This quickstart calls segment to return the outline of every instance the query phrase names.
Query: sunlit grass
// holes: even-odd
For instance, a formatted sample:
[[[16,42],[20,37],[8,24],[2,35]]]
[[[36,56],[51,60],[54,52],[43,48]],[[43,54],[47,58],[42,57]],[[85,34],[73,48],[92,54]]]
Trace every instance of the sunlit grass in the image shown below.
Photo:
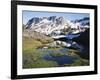
[[[72,64],[66,64],[63,66],[89,66],[89,61],[85,59],[77,59],[79,60],[75,60]]]
[[[24,38],[23,41],[23,48],[24,50],[28,50],[36,48],[41,45],[42,45],[40,41],[35,40],[31,38]]]
[[[50,67],[54,67],[55,66],[56,68],[57,64],[55,61],[47,61],[43,59],[43,55],[46,54],[42,52],[37,49],[33,49],[31,50],[27,50],[23,51],[23,68],[37,68]]]
[[[50,67],[54,67],[55,65],[55,68],[58,64],[54,61],[47,61],[43,59],[43,55],[46,53],[42,52],[38,49],[36,48],[43,45],[40,41],[30,38],[24,38],[23,41],[23,68],[37,68]]]

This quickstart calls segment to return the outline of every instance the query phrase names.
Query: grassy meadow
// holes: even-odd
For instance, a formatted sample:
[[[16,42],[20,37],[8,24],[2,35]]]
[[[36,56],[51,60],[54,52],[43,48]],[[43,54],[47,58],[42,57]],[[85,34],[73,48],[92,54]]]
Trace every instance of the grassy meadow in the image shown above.
[[[68,50],[67,52],[63,54],[60,52],[59,51],[59,50],[64,48],[63,46],[59,47],[50,47],[48,44],[53,42],[54,40],[51,38],[45,36],[41,36],[40,34],[32,32],[33,36],[34,37],[30,37],[24,36],[26,35],[30,36],[29,35],[26,31],[22,34],[25,34],[23,37],[22,45],[23,59],[22,57],[23,61],[23,67],[24,69],[29,68],[39,68],[54,67],[60,67],[56,61],[52,60],[45,60],[43,57],[49,52],[44,51],[46,50],[41,51],[40,49],[41,49],[46,46],[48,46],[48,50],[52,50],[54,52],[50,54],[48,54],[52,57],[60,57],[64,56],[68,55],[66,56],[78,57],[79,59],[74,61],[72,64],[65,64],[62,66],[84,66],[89,65],[89,63],[88,59],[84,59],[79,56],[79,51],[78,51],[74,49],[68,49]]]

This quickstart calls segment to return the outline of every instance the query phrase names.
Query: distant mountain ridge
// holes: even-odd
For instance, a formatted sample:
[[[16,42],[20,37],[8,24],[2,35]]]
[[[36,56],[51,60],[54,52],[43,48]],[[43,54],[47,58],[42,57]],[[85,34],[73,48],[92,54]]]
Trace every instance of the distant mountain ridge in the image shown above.
[[[52,22],[56,22],[56,24],[59,24],[63,21],[59,21],[64,17],[58,17],[58,18],[55,16],[52,16],[48,17],[44,17],[40,18],[38,17],[34,17],[28,21],[28,24],[27,22],[26,27],[29,28],[29,27],[41,22],[42,20],[42,23],[44,19],[45,20]]]
[[[79,19],[72,21],[69,20],[64,18],[65,17],[59,16],[60,17],[56,16],[52,16],[48,17],[34,17],[28,21],[26,25],[25,24],[25,29],[33,30],[40,33],[50,36],[54,38],[58,36],[61,37],[59,36],[63,36],[63,37],[67,34],[71,32],[72,33],[74,34],[77,33],[84,31],[85,31],[85,28],[89,28],[90,24],[89,23],[89,18],[87,17],[82,18],[84,19]]]
[[[90,21],[89,23],[90,19],[89,17],[85,17],[82,19],[77,19],[71,22],[76,23],[80,23],[80,25],[85,27],[86,26],[90,27],[88,26],[90,26]]]

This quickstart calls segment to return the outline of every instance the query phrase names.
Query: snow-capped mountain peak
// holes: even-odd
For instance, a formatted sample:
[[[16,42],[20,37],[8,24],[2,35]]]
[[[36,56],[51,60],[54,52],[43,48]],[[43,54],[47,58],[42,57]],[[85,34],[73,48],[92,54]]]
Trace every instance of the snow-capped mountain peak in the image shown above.
[[[78,33],[85,30],[84,28],[83,30],[83,27],[88,28],[89,27],[88,23],[89,25],[89,18],[85,18],[80,20],[71,21],[67,19],[63,18],[65,17],[60,16],[60,17],[55,16],[52,16],[48,17],[44,17],[38,18],[40,17],[34,17],[28,21],[25,27],[27,28],[25,29],[31,29],[37,32],[42,33],[46,35],[53,36],[54,37],[62,34],[65,35],[69,32],[76,33]]]

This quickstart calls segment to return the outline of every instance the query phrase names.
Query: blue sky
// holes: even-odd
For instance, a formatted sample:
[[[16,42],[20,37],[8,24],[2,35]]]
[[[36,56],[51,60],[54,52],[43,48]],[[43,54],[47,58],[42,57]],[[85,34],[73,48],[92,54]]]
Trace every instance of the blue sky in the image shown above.
[[[45,12],[41,11],[43,12],[35,11],[23,11],[23,24],[25,24],[29,21],[28,20],[34,17],[44,17],[55,16],[59,17],[60,16],[64,17],[66,19],[70,20],[81,19],[85,17],[89,17],[89,14],[87,13],[74,13],[60,12]]]

